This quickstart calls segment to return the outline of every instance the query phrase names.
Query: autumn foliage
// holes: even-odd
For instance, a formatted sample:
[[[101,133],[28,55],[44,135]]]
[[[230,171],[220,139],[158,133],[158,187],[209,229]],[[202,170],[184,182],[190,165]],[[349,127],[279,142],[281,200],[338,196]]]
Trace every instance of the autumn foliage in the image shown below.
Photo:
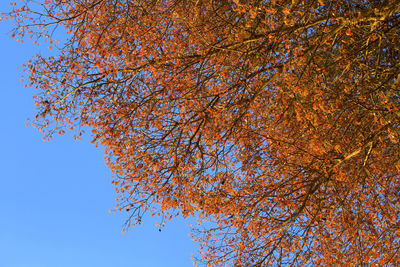
[[[18,5],[5,18],[12,17],[17,24],[16,38],[31,37],[36,42],[48,41],[57,50],[55,56],[45,58],[38,56],[26,65],[30,72],[30,85],[38,89],[35,96],[38,113],[33,123],[50,138],[53,133],[73,128],[78,137],[84,127],[91,129],[94,141],[106,147],[107,163],[115,175],[114,185],[119,196],[118,208],[129,212],[128,226],[139,222],[145,213],[160,214],[166,219],[176,216],[196,216],[200,224],[211,221],[193,236],[202,246],[202,262],[212,265],[223,264],[243,266],[296,265],[400,265],[400,104],[399,100],[400,64],[400,2],[396,0],[269,0],[46,0],[42,5],[32,1]],[[69,32],[65,44],[55,45],[52,33],[58,26]]]

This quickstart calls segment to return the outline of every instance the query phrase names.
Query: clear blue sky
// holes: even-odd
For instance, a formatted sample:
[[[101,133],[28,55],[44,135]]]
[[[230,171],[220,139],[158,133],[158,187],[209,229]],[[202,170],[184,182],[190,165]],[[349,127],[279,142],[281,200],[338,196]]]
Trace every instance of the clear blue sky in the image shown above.
[[[88,138],[78,142],[73,140],[68,134],[57,137],[50,142],[43,142],[41,133],[31,127],[25,127],[26,119],[34,115],[33,89],[23,87],[23,83],[19,82],[22,75],[22,65],[38,50],[28,40],[22,45],[11,39],[8,33],[11,29],[11,23],[0,22],[1,77],[0,90],[0,250],[0,267],[145,267],[192,266],[191,254],[196,254],[197,245],[190,240],[188,221],[178,220],[170,222],[160,233],[155,225],[156,219],[146,218],[143,225],[133,228],[125,235],[120,234],[126,213],[111,214],[107,211],[115,206],[115,195],[111,183],[111,174],[104,164],[102,148],[95,148]],[[8,0],[0,0],[0,13],[9,10]]]

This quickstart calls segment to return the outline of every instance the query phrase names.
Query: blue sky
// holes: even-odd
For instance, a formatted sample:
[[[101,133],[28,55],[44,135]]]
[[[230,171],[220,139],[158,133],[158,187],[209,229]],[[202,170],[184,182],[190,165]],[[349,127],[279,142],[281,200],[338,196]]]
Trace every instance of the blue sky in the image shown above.
[[[160,233],[156,225],[156,218],[145,218],[144,223],[124,235],[120,234],[127,214],[121,213],[111,214],[107,211],[115,206],[115,195],[111,183],[111,174],[104,163],[103,148],[96,148],[90,144],[90,138],[86,138],[82,141],[74,141],[69,135],[59,136],[49,142],[43,142],[41,133],[31,127],[25,127],[26,120],[34,115],[34,109],[32,97],[34,89],[24,87],[20,80],[22,76],[22,65],[42,48],[35,47],[28,41],[24,44],[19,44],[10,38],[11,23],[0,22],[0,51],[1,55],[0,72],[0,149],[0,267],[125,267],[192,266],[191,254],[195,254],[198,246],[190,240],[188,221],[178,219],[171,222]],[[8,0],[1,0],[0,5],[0,13],[9,10]]]

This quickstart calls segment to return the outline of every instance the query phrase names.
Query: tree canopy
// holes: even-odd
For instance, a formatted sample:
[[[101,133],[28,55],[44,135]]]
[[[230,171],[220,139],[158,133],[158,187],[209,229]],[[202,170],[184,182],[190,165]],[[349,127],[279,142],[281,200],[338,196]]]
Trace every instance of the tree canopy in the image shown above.
[[[400,2],[395,0],[132,0],[47,0],[41,3],[27,1],[14,7],[4,18],[12,18],[18,24],[14,34],[20,39],[30,36],[36,42],[48,41],[56,50],[54,57],[37,57],[26,65],[31,75],[29,86],[36,87],[35,101],[38,111],[33,123],[50,138],[56,132],[63,134],[66,129],[74,130],[78,137],[88,125],[94,141],[106,147],[106,162],[115,175],[114,184],[119,197],[117,209],[128,211],[128,226],[139,223],[144,213],[161,214],[166,220],[175,216],[196,217],[200,223],[212,221],[192,237],[201,243],[201,262],[211,265],[226,263],[241,266],[295,265],[400,264],[400,145],[400,107],[399,96],[400,68]],[[69,33],[63,46],[55,45],[52,32],[62,26]]]

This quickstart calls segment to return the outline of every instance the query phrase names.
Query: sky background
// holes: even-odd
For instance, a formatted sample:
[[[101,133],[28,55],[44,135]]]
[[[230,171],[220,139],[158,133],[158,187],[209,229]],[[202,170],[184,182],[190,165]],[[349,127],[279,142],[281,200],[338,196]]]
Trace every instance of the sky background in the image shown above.
[[[43,142],[41,133],[30,126],[25,126],[26,121],[35,114],[32,97],[34,92],[33,88],[24,88],[20,80],[23,75],[22,65],[36,53],[48,49],[35,47],[28,39],[23,45],[10,38],[11,22],[0,22],[0,53],[1,57],[0,70],[0,234],[0,267],[145,267],[192,266],[191,254],[195,255],[199,246],[190,240],[188,222],[182,219],[172,220],[160,233],[155,225],[158,219],[149,217],[145,218],[142,225],[134,227],[123,236],[121,231],[126,218],[126,213],[109,214],[109,210],[115,207],[115,195],[111,180],[111,173],[104,164],[104,156],[102,147],[96,148],[90,142],[90,138],[85,138],[81,141],[74,141],[70,135],[56,136],[51,142]],[[9,10],[8,0],[0,0],[0,12],[5,12]]]

